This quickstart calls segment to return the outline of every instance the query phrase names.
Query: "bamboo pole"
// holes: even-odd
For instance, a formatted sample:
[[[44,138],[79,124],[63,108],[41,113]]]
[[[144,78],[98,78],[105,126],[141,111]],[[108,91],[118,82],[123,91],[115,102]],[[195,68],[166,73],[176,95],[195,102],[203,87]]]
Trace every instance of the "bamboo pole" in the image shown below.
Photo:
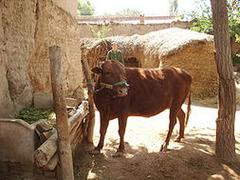
[[[87,81],[88,93],[89,109],[89,113],[87,123],[87,139],[88,143],[92,143],[93,145],[93,138],[95,122],[95,112],[94,107],[93,92],[94,92],[93,88],[93,84],[91,78],[91,73],[87,62],[86,61],[86,60],[81,59],[84,74]]]
[[[51,80],[54,103],[54,106],[56,114],[56,126],[58,134],[58,155],[60,162],[60,166],[61,168],[59,177],[63,180],[74,180],[73,168],[72,153],[69,138],[68,123],[67,121],[68,117],[66,108],[66,104],[64,94],[62,77],[61,68],[62,70],[61,57],[61,51],[60,47],[57,46],[53,46],[49,48],[50,67],[51,71]]]

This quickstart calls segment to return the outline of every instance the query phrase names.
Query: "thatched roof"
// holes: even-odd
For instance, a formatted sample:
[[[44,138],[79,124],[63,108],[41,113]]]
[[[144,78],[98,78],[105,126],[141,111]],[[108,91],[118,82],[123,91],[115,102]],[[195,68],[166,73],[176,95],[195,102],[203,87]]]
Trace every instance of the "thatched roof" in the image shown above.
[[[105,38],[100,40],[98,39],[84,39],[83,41],[82,48],[88,51],[88,56],[97,58],[106,56],[106,52],[111,49],[111,42],[117,42],[125,58],[132,56],[137,57],[141,61],[144,59],[149,59],[153,60],[158,59],[159,62],[163,56],[167,56],[176,53],[184,48],[189,45],[193,45],[194,43],[198,43],[213,42],[213,36],[202,33],[198,33],[190,30],[175,28],[163,29],[165,30],[155,31],[144,35],[122,36],[117,36]],[[91,59],[91,61],[97,61],[100,59]],[[154,66],[159,66],[154,63],[153,67]],[[152,64],[149,61],[148,64]],[[141,64],[144,66],[144,63]]]
[[[213,41],[213,36],[202,33],[199,33],[189,30],[177,28],[169,28],[171,29],[167,29],[159,31],[149,33],[139,38],[140,42],[144,44],[145,50],[145,52],[151,51],[149,52],[156,54],[163,56],[175,53],[183,48],[189,44],[192,44],[202,42]]]

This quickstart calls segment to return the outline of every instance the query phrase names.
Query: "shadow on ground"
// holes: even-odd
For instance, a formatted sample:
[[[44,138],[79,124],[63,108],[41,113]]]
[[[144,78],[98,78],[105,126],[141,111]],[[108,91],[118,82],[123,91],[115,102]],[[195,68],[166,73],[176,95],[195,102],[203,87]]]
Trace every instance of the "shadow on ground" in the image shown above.
[[[170,143],[174,144],[166,153],[156,152],[149,152],[148,148],[144,146],[140,146],[133,148],[130,143],[125,142],[126,152],[125,157],[115,158],[111,157],[115,152],[118,146],[117,140],[111,139],[107,142],[102,155],[90,156],[87,151],[87,144],[81,145],[74,158],[75,176],[76,180],[90,179],[115,180],[122,179],[131,180],[136,179],[140,180],[147,179],[159,180],[174,179],[182,180],[191,179],[197,179],[201,180],[208,179],[240,179],[240,163],[228,164],[219,161],[214,155],[214,137],[213,133],[203,133],[193,129],[193,130],[186,134],[186,137],[182,143]],[[240,149],[239,138],[236,145],[237,145],[238,158],[240,161]],[[165,137],[165,133],[159,134],[159,138],[163,139]],[[237,139],[240,136],[237,133]]]

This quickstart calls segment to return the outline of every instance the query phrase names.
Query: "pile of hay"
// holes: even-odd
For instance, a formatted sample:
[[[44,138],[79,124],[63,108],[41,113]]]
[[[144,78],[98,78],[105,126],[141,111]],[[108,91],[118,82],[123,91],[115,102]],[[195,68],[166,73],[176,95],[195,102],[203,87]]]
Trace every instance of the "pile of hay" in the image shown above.
[[[170,28],[142,35],[124,36],[119,36],[111,37],[99,40],[93,39],[83,39],[81,46],[83,53],[83,58],[87,59],[91,67],[98,65],[98,61],[104,61],[106,57],[107,51],[111,49],[111,42],[116,42],[119,44],[119,48],[122,52],[126,62],[131,58],[134,58],[139,61],[140,67],[147,68],[154,68],[164,66],[173,66],[182,68],[187,71],[192,75],[193,79],[192,91],[195,99],[203,99],[213,97],[217,94],[218,84],[218,79],[214,56],[214,51],[213,36],[202,33],[199,33],[188,30],[176,28]]]

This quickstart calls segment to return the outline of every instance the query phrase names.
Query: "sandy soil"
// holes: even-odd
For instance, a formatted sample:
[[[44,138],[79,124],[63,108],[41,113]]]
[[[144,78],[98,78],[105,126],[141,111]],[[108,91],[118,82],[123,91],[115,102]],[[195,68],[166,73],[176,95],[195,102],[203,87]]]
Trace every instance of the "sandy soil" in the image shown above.
[[[125,138],[125,142],[126,152],[124,157],[116,158],[112,157],[118,146],[118,124],[116,120],[111,121],[107,133],[102,155],[90,156],[87,152],[87,146],[83,144],[75,156],[75,179],[88,179],[115,180],[124,179],[129,180],[156,179],[175,179],[180,180],[197,179],[201,180],[208,179],[240,179],[240,163],[229,164],[223,163],[216,159],[214,155],[215,137],[215,122],[217,115],[217,109],[198,106],[192,106],[192,111],[187,129],[182,143],[178,143],[173,141],[178,134],[179,127],[177,123],[175,127],[169,147],[168,151],[164,153],[159,152],[160,147],[166,136],[169,122],[168,117],[169,110],[151,118],[133,117],[129,118]],[[240,160],[240,110],[236,115],[236,127],[235,129],[237,142],[236,147],[238,159]],[[99,138],[99,114],[96,112],[97,117],[95,131],[94,140],[95,146]]]

